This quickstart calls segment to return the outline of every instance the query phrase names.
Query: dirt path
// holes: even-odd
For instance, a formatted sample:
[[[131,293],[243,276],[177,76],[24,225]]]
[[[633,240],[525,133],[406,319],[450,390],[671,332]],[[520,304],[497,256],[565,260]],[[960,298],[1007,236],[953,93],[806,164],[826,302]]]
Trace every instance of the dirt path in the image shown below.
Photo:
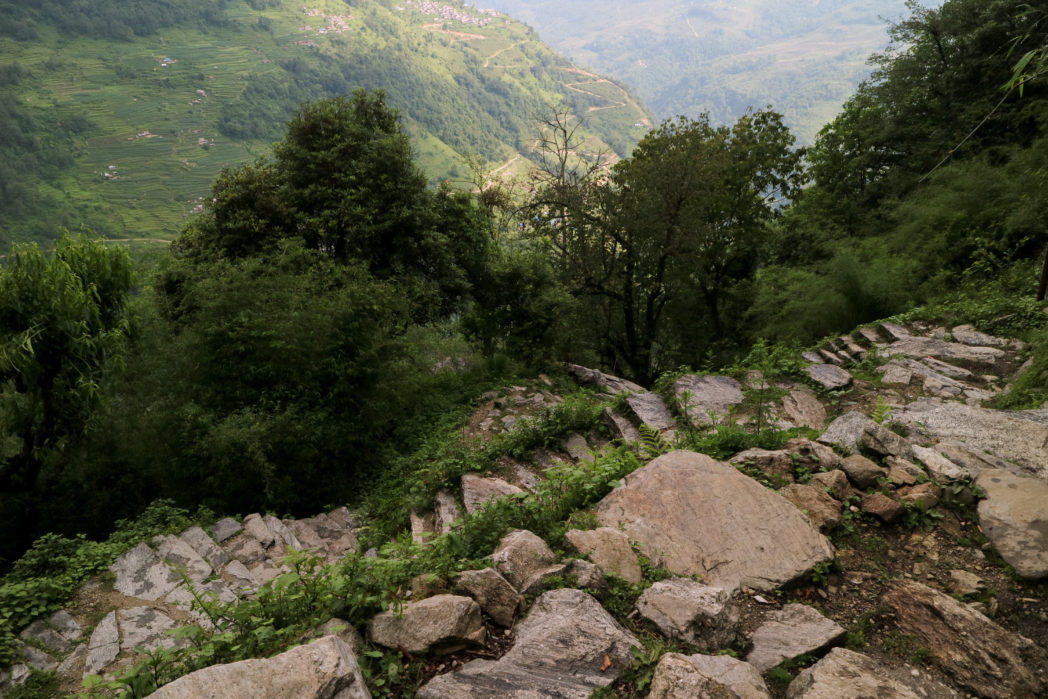
[[[484,63],[482,64],[482,68],[486,68],[490,66],[490,61],[495,58],[499,55],[506,51],[510,50],[519,46],[527,42],[525,40],[521,40],[516,43],[498,50],[491,54],[490,56],[486,57]]]
[[[637,115],[637,122],[646,127],[651,128],[651,123],[640,106],[635,102],[623,88],[611,81],[598,75],[580,68],[573,66],[566,71],[592,79],[573,83],[564,83],[564,87],[586,94],[599,97],[612,103],[612,105],[604,107],[590,107],[589,112],[621,106],[631,108]],[[621,94],[621,102],[617,102],[613,99],[606,96],[577,88],[572,86],[596,83],[606,83],[614,86]]]

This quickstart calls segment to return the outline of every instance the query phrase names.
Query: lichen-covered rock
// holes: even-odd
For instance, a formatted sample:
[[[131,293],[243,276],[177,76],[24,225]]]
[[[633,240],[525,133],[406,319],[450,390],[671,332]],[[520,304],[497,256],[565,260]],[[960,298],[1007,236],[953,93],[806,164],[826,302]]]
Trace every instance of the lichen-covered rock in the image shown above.
[[[150,696],[159,699],[257,699],[261,697],[279,699],[370,699],[371,695],[365,684],[356,658],[351,649],[337,636],[327,636],[311,644],[297,647],[271,658],[247,660],[230,664],[211,666],[182,677],[162,687]]]
[[[729,646],[735,639],[740,619],[740,611],[738,605],[733,599],[732,591],[704,585],[688,578],[675,578],[655,583],[642,594],[636,604],[638,613],[656,625],[662,633],[670,637],[705,649],[712,652]]]
[[[817,439],[819,443],[830,445],[837,445],[848,453],[856,452],[863,433],[869,425],[877,424],[863,413],[856,411],[851,411],[835,419]]]
[[[382,612],[371,621],[370,634],[374,642],[387,648],[403,649],[412,654],[446,654],[472,646],[483,645],[485,634],[479,605],[470,598],[452,595],[439,595],[408,604],[399,613],[392,611]]]
[[[418,691],[419,699],[489,699],[493,697],[587,699],[594,689],[612,684],[622,669],[632,660],[631,647],[640,647],[639,642],[610,616],[593,597],[579,590],[559,589],[544,593],[535,603],[526,618],[515,627],[516,642],[508,652],[497,661],[473,660],[452,673],[435,677]]]
[[[730,466],[717,462],[705,455],[678,450],[659,457],[625,478],[625,483],[603,499],[596,508],[597,519],[609,527],[620,527],[632,541],[637,541],[643,554],[681,576],[701,575],[707,584],[728,589],[743,585],[767,591],[807,574],[816,564],[833,559],[833,547],[792,503]]]
[[[140,543],[120,556],[108,569],[116,575],[114,589],[126,595],[150,601],[156,601],[171,592],[182,580],[178,573],[168,565],[146,544]]]

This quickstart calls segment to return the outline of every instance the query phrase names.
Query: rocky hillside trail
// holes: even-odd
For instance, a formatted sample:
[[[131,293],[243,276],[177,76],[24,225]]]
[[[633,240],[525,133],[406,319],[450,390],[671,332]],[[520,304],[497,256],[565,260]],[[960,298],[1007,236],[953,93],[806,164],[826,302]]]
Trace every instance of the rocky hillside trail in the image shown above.
[[[361,552],[375,529],[362,515],[342,507],[301,521],[254,514],[155,538],[126,551],[102,576],[83,587],[65,609],[33,623],[22,632],[24,661],[4,673],[10,691],[34,668],[59,674],[62,694],[143,696],[127,686],[183,649],[216,647],[216,636],[247,623],[234,611],[252,600],[278,600],[289,609],[316,592],[309,584],[337,570],[344,578],[429,560],[446,562],[388,593],[363,622],[334,619],[285,640],[264,658],[203,667],[164,684],[153,696],[172,697],[643,697],[1048,697],[1048,409],[1008,412],[981,407],[1026,368],[1026,345],[972,329],[884,322],[807,351],[792,380],[779,380],[771,364],[733,376],[680,375],[661,382],[657,392],[583,366],[566,365],[567,372],[604,402],[599,427],[497,457],[492,468],[438,478],[431,508],[410,511],[410,537]],[[542,376],[534,383],[484,395],[462,435],[477,450],[528,429],[563,404],[551,381]],[[330,587],[347,614],[359,609],[345,585]],[[507,521],[558,522],[537,532],[504,526]],[[471,560],[467,546],[486,537],[496,543]]]

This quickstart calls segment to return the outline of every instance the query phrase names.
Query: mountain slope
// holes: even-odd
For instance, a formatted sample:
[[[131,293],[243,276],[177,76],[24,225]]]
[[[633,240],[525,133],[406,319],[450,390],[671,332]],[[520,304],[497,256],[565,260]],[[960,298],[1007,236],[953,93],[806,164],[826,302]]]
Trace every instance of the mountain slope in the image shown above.
[[[709,111],[715,121],[731,123],[749,107],[772,105],[781,112],[802,142],[810,142],[820,127],[834,116],[839,106],[869,73],[865,58],[886,46],[888,20],[900,18],[905,10],[904,0],[814,0],[805,4],[781,0],[696,0],[640,0],[611,3],[587,0],[566,3],[549,0],[492,0],[490,4],[533,25],[552,46],[574,59],[633,85],[660,118]]]
[[[383,89],[400,112],[430,179],[468,180],[467,155],[493,168],[529,157],[542,115],[561,102],[587,117],[592,144],[626,155],[645,129],[634,124],[650,123],[647,111],[625,89],[607,81],[597,89],[582,88],[570,63],[542,44],[528,27],[496,13],[475,10],[456,0],[438,3],[409,1],[394,8],[390,2],[319,0],[304,5],[288,0],[224,0],[218,3],[183,0],[176,4],[147,0],[69,5],[52,0],[18,3],[2,0],[0,10],[8,20],[0,30],[0,234],[7,241],[52,237],[57,227],[88,227],[111,236],[170,238],[196,209],[218,171],[264,155],[300,102],[351,92],[354,88]]]

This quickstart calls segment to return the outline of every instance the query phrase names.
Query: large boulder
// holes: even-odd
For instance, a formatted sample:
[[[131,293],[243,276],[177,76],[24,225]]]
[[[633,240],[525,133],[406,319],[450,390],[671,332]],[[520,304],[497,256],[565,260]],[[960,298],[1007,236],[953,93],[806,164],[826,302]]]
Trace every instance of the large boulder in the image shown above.
[[[443,594],[405,605],[399,613],[393,610],[380,613],[371,622],[370,635],[374,642],[387,648],[402,649],[415,655],[452,653],[467,647],[483,645],[486,633],[482,622],[480,606],[469,597]]]
[[[717,697],[747,699],[770,699],[770,694],[759,672],[751,665],[727,656],[685,655],[677,653],[667,653],[660,659],[651,683],[648,699],[693,699],[697,697]]]
[[[914,636],[918,645],[929,649],[931,662],[963,688],[977,695],[997,699],[1025,696],[1033,697],[1046,688],[1046,677],[1039,673],[1048,665],[1048,652],[1023,636],[1009,632],[970,607],[945,594],[914,581],[896,580],[890,584],[882,599],[894,612],[899,631]]]
[[[853,453],[857,451],[863,434],[870,425],[877,424],[864,414],[857,411],[851,411],[835,419],[817,439],[820,443],[831,446],[836,445],[848,453]]]
[[[1005,561],[1009,563],[1021,577],[1036,579],[1048,576],[1048,482],[1032,478],[1021,477],[1004,470],[985,470],[979,476],[975,483],[985,491],[986,497],[977,505],[981,528]]]
[[[636,393],[627,397],[626,401],[630,410],[640,423],[656,430],[666,430],[676,426],[673,417],[665,403],[660,396],[654,393]]]
[[[685,406],[690,420],[695,426],[716,424],[729,414],[733,407],[742,403],[744,399],[742,388],[738,381],[732,378],[723,376],[706,376],[688,375],[680,378],[674,383],[674,393],[678,401]]]
[[[911,403],[903,408],[893,410],[891,414],[893,421],[907,425],[917,437],[914,441],[949,441],[964,445],[972,452],[986,452],[1016,464],[1032,475],[1048,480],[1048,410],[1012,412],[1000,411],[967,405],[962,403],[925,400]]]
[[[797,426],[808,427],[812,429],[821,430],[825,423],[827,415],[824,407],[812,390],[803,386],[788,385],[785,389],[789,392],[782,398],[782,413]]]
[[[307,645],[297,647],[271,658],[242,661],[230,664],[212,666],[192,673],[163,686],[150,696],[159,699],[256,699],[263,697],[274,699],[370,699],[370,693],[365,685],[357,660],[349,646],[336,636],[327,636]]]
[[[719,650],[729,646],[735,639],[740,620],[740,609],[730,590],[707,586],[686,578],[674,578],[655,583],[641,595],[636,604],[640,616],[654,623],[665,636],[711,651]]]
[[[899,699],[955,699],[961,695],[933,680],[921,676],[920,671],[889,667],[866,656],[843,648],[835,648],[815,665],[800,672],[787,689],[787,699],[868,699],[873,697]]]
[[[643,554],[680,576],[700,575],[708,585],[730,589],[742,585],[768,591],[805,575],[817,564],[833,559],[834,548],[792,503],[730,466],[717,462],[705,455],[678,450],[659,457],[626,478],[624,484],[605,497],[596,508],[597,519],[608,527],[620,527],[632,541],[637,541]]]
[[[488,502],[494,499],[525,493],[522,489],[496,477],[484,477],[471,473],[467,473],[461,477],[461,487],[464,506],[468,514],[472,514],[478,511]]]
[[[638,640],[620,626],[594,598],[582,591],[564,588],[547,592],[538,598],[526,618],[515,627],[516,644],[498,661],[473,660],[452,673],[435,677],[418,692],[419,699],[487,699],[495,696],[519,699],[546,697],[585,699],[597,688],[613,684],[621,669],[632,661],[631,647],[640,647]]]

